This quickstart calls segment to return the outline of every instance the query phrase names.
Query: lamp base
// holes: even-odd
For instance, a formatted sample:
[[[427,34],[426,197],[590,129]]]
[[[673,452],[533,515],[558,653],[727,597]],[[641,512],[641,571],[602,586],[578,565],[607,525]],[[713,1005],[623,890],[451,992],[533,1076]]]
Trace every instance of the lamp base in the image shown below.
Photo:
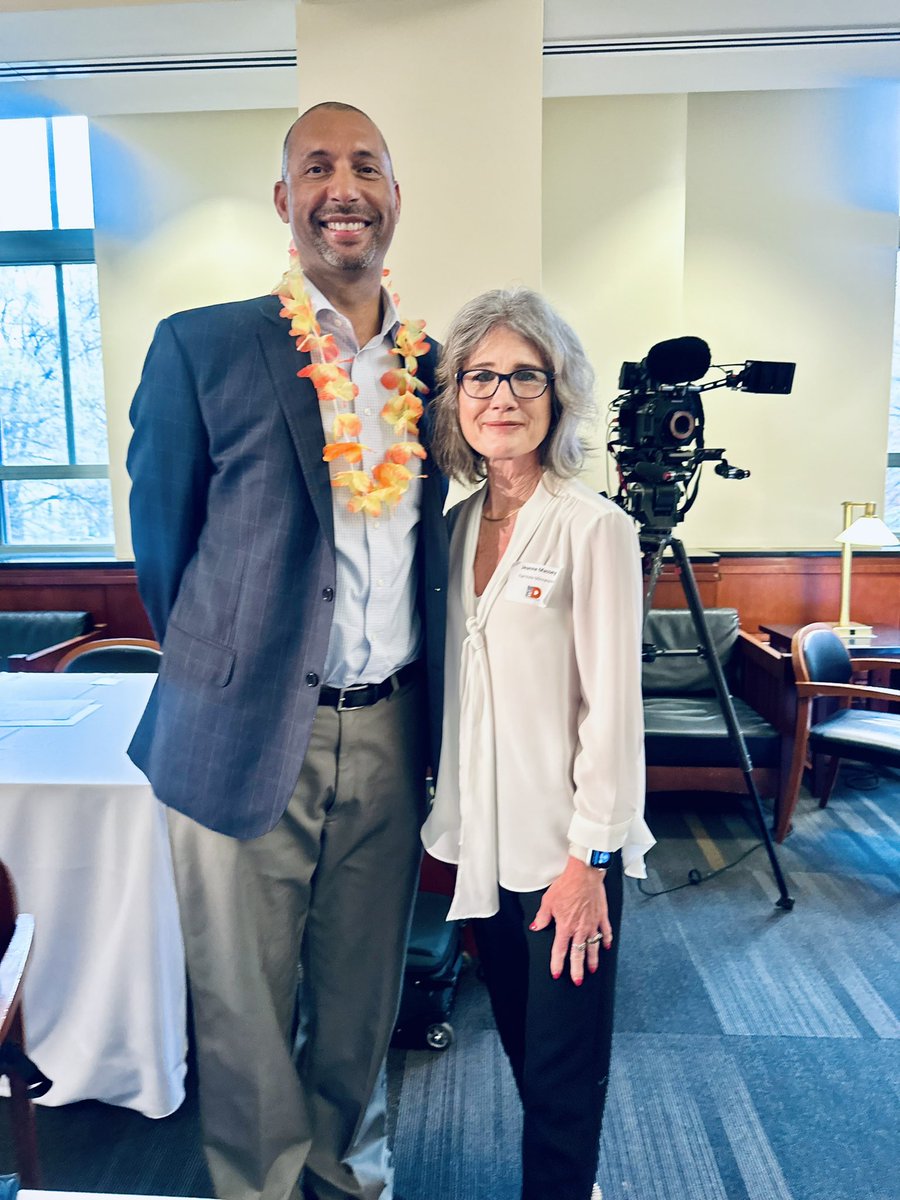
[[[866,624],[849,621],[845,625],[834,625],[833,632],[843,639],[851,639],[855,638],[870,639],[874,638],[874,631],[872,626]]]

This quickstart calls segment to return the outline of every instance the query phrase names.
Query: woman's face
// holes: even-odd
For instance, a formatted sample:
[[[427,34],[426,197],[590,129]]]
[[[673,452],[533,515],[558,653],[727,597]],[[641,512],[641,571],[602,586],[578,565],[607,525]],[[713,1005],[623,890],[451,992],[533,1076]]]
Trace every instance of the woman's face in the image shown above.
[[[503,380],[494,395],[488,399],[474,399],[459,386],[458,405],[461,430],[468,444],[488,462],[503,460],[521,460],[517,466],[539,460],[538,449],[549,431],[551,418],[551,383],[537,399],[519,399],[513,395],[508,380]],[[462,370],[470,371],[478,369],[503,373],[530,369],[550,371],[534,344],[505,326],[495,326],[482,340],[463,364]]]

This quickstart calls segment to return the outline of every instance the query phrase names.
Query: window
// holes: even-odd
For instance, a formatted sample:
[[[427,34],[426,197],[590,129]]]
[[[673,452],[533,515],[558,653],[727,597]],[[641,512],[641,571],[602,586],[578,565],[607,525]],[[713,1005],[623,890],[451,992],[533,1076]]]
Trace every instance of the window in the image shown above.
[[[892,378],[889,416],[888,449],[884,513],[884,520],[891,530],[900,535],[900,254],[898,254],[898,262],[895,315]]]
[[[87,122],[82,116],[0,120],[0,162],[5,163],[0,182],[0,555],[110,551],[113,540],[96,266],[94,261],[93,208]]]

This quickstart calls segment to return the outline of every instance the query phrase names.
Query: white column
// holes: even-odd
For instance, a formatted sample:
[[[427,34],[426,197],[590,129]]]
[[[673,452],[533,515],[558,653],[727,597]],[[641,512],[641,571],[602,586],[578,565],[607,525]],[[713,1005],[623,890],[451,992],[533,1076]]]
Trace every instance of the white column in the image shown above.
[[[431,332],[440,338],[451,315],[468,299],[486,289],[520,283],[539,288],[541,280],[542,0],[424,0],[416,5],[396,0],[299,0],[298,11],[299,110],[329,98],[353,104],[367,112],[383,132],[391,151],[403,199],[401,220],[388,261],[405,315],[424,317]]]

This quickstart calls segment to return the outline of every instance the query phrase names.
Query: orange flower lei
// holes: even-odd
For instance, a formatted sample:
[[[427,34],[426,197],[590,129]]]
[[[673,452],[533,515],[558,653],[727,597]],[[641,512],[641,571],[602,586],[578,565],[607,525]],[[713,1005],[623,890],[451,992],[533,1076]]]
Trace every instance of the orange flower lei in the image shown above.
[[[343,457],[349,469],[338,471],[331,480],[334,488],[346,487],[350,491],[349,510],[380,516],[383,504],[396,505],[408,489],[414,475],[406,465],[412,456],[424,460],[427,454],[417,439],[423,404],[415,393],[427,394],[428,388],[417,377],[417,358],[429,353],[422,321],[402,321],[392,351],[403,363],[382,374],[381,385],[396,393],[384,406],[380,415],[394,430],[398,440],[389,446],[382,461],[369,472],[361,467],[363,450],[369,449],[357,440],[361,432],[360,418],[349,410],[359,391],[339,361],[339,350],[333,335],[322,333],[298,263],[286,272],[274,291],[284,304],[279,315],[291,319],[290,333],[296,340],[297,351],[310,353],[312,362],[296,373],[311,380],[320,402],[334,405],[333,440],[325,445],[323,459],[327,464]]]

